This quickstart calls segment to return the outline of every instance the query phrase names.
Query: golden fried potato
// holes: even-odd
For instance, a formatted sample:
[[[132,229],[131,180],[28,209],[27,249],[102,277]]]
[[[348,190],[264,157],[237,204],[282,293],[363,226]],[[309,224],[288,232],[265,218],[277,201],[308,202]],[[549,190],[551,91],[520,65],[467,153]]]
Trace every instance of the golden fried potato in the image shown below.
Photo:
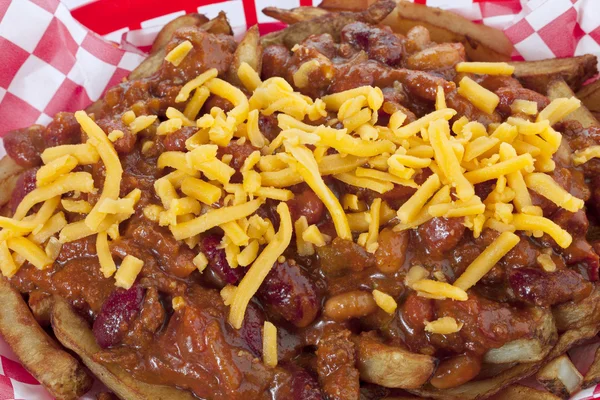
[[[88,391],[92,384],[92,380],[80,363],[56,344],[37,323],[21,296],[10,284],[6,279],[0,278],[0,329],[0,333],[25,367],[53,396],[60,400],[66,400],[77,399]]]
[[[489,350],[484,357],[484,362],[494,364],[504,364],[518,362],[531,362],[540,361],[546,357],[557,340],[557,334],[553,316],[548,310],[536,309],[535,312],[540,321],[535,330],[532,338],[522,339],[518,339],[507,343],[499,348]]]
[[[514,76],[525,86],[541,93],[546,92],[548,86],[551,81],[558,78],[562,78],[572,90],[577,91],[586,80],[598,73],[596,56],[589,54],[581,56],[559,59],[552,59],[536,61],[516,62],[510,62],[510,64],[515,66]]]
[[[357,357],[357,366],[359,370],[361,380],[390,388],[402,388],[406,389],[419,387],[425,383],[433,373],[436,362],[435,358],[427,355],[413,353],[399,347],[386,345],[367,335],[361,335],[356,339]]]
[[[526,386],[516,384],[510,386],[503,390],[499,393],[490,399],[497,400],[512,400],[517,399],[540,400],[558,400],[559,398],[550,393],[534,389]]]
[[[590,387],[600,383],[600,348],[598,348],[595,353],[594,359],[588,371],[585,376],[582,384],[583,388]]]
[[[301,7],[290,9],[284,9],[276,7],[266,7],[261,11],[266,15],[290,25],[298,22],[310,20],[330,13],[322,8],[314,7]]]
[[[148,399],[159,400],[191,400],[196,399],[190,392],[171,387],[143,383],[135,379],[127,372],[117,365],[104,365],[94,360],[93,355],[100,350],[92,332],[85,321],[73,311],[69,304],[59,297],[55,297],[55,301],[52,313],[52,327],[57,338],[62,345],[76,353],[93,373],[101,381],[120,398],[131,400],[144,400]]]
[[[576,95],[591,112],[600,113],[600,80],[596,80],[596,81],[590,84],[584,86],[578,91]]]
[[[464,46],[468,59],[474,61],[505,61],[510,60],[513,50],[513,46],[504,33],[497,29],[473,22],[452,12],[400,0],[395,10],[382,21],[382,25],[389,25],[395,32],[406,34],[412,28],[416,26],[422,26],[428,29],[432,40],[439,43],[452,42],[461,42]]]
[[[567,355],[562,355],[549,362],[540,369],[536,375],[536,378],[546,389],[560,398],[567,399],[581,388],[581,384],[583,380],[583,376],[579,372]]]
[[[225,13],[221,12],[218,16],[211,20],[209,20],[201,14],[194,14],[181,16],[172,21],[161,29],[153,46],[150,55],[136,68],[131,72],[128,78],[130,80],[142,79],[152,75],[159,69],[163,62],[166,55],[166,46],[172,38],[174,32],[178,29],[186,27],[198,26],[210,33],[232,35],[233,31],[226,17]],[[102,106],[97,102],[88,108],[88,112],[93,112],[94,108]]]
[[[360,12],[347,12],[331,13],[306,21],[302,21],[288,27],[280,31],[271,33],[262,37],[261,43],[265,46],[272,44],[282,44],[291,49],[295,45],[301,42],[308,37],[315,34],[331,34],[335,40],[339,40],[339,36],[342,29],[347,24],[358,21],[374,24],[378,24],[390,13],[394,10],[396,3],[392,0],[380,0],[364,11]]]
[[[560,331],[564,331],[579,328],[586,325],[594,325],[600,323],[600,287],[596,285],[591,294],[580,302],[573,302],[573,301],[555,306],[552,310],[556,323],[557,329]]]
[[[338,10],[359,11],[367,9],[371,5],[377,1],[375,0],[323,0],[319,5],[320,8],[331,10]]]
[[[260,43],[260,34],[257,26],[256,25],[248,29],[241,41],[238,45],[234,54],[234,58],[229,71],[229,81],[237,84],[241,86],[239,79],[237,76],[237,72],[242,63],[248,63],[260,76],[262,68],[262,47]]]
[[[194,13],[193,14],[189,14],[178,17],[164,26],[160,31],[153,44],[150,53],[152,54],[165,47],[168,43],[176,30],[184,27],[201,26],[210,21],[205,15]]]

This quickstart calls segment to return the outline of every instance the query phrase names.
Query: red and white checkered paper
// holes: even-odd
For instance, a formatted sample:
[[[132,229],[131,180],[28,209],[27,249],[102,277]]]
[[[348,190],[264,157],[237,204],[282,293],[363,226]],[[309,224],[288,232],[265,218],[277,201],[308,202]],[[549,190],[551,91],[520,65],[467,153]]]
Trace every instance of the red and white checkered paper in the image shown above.
[[[236,34],[241,34],[250,26],[258,24],[262,34],[283,28],[282,24],[262,14],[260,10],[267,6],[292,7],[318,5],[321,0],[64,0],[0,0],[0,134],[36,123],[45,124],[59,111],[75,111],[84,108],[103,94],[106,89],[117,84],[144,59],[146,51],[163,25],[184,13],[199,12],[213,18],[220,11],[226,12]],[[533,60],[593,53],[600,57],[600,0],[412,0],[419,3],[451,10],[468,18],[503,30],[515,46],[514,59]],[[5,342],[0,337],[0,400],[17,399],[52,399],[49,395],[23,367]],[[591,361],[597,344],[572,350],[570,355],[583,373]],[[579,393],[572,400],[600,399],[600,386]],[[101,386],[97,384],[85,398],[92,399]],[[0,144],[0,157],[5,154]]]

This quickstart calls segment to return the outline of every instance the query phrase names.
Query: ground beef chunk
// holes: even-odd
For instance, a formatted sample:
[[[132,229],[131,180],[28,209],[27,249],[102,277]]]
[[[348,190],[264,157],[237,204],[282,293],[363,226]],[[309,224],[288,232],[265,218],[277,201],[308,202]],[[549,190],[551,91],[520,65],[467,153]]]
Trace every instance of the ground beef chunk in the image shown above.
[[[319,342],[316,353],[317,359],[317,369],[322,389],[328,399],[335,400],[348,400],[359,399],[359,373],[355,366],[355,360],[356,356],[354,343],[350,339],[350,331],[342,331],[323,336]]]

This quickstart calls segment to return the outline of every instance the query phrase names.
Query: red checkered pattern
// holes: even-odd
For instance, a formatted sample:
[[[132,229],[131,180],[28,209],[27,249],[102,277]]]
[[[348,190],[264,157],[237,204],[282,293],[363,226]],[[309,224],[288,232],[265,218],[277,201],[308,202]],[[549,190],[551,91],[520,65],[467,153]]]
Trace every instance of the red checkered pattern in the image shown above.
[[[282,24],[262,14],[260,10],[267,6],[292,7],[318,5],[320,0],[154,0],[0,0],[0,53],[3,61],[0,70],[0,134],[36,123],[47,123],[56,112],[80,110],[100,97],[107,88],[115,85],[143,60],[143,50],[148,48],[163,25],[184,13],[198,12],[214,18],[220,10],[226,12],[236,33],[240,34],[250,26],[258,24],[262,34],[282,28]],[[472,20],[503,29],[516,48],[515,58],[532,60],[553,57],[562,57],[591,53],[600,56],[600,0],[411,0],[418,3],[451,10]],[[49,395],[21,365],[8,346],[0,338],[0,400],[17,399],[51,399]],[[570,352],[578,368],[584,370],[595,350],[584,348]],[[580,392],[572,400],[600,399],[600,386]],[[85,398],[91,400],[102,385],[97,384]],[[0,144],[0,157],[4,154]]]

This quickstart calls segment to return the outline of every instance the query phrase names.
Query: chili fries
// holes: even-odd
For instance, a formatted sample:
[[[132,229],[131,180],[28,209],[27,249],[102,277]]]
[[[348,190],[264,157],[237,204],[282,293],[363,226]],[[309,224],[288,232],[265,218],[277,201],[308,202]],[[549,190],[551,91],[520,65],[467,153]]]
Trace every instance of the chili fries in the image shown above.
[[[461,119],[455,116],[458,108],[465,114],[479,110],[500,101],[496,94],[480,85],[481,74],[465,75],[460,82],[447,81],[437,76],[430,76],[414,66],[425,62],[418,57],[411,58],[416,75],[410,75],[398,63],[396,69],[402,73],[377,76],[395,82],[385,94],[375,83],[352,88],[349,99],[336,97],[337,93],[311,97],[294,91],[292,84],[297,88],[306,88],[312,81],[314,74],[331,67],[326,56],[299,65],[288,83],[280,77],[271,77],[273,87],[264,87],[261,72],[274,65],[263,64],[264,49],[271,44],[294,52],[301,42],[312,35],[326,34],[339,41],[342,30],[348,23],[359,22],[388,26],[396,33],[407,35],[427,28],[430,40],[445,46],[449,59],[466,56],[469,61],[509,61],[514,48],[502,32],[469,21],[452,13],[407,2],[360,0],[349,1],[325,0],[320,7],[300,7],[289,11],[269,6],[264,13],[291,26],[260,38],[257,27],[250,27],[230,56],[230,68],[217,78],[216,69],[206,71],[189,83],[181,82],[175,94],[183,99],[179,108],[173,107],[157,112],[164,121],[159,120],[157,115],[127,115],[126,111],[121,118],[124,125],[144,139],[154,136],[166,136],[182,129],[193,131],[182,143],[168,144],[174,147],[178,145],[186,150],[171,150],[154,154],[160,168],[171,168],[175,171],[158,179],[153,187],[162,205],[154,204],[137,213],[156,223],[157,229],[171,230],[173,243],[168,243],[173,250],[178,245],[176,238],[186,245],[188,250],[196,247],[205,233],[216,226],[226,232],[227,240],[217,241],[213,248],[223,250],[225,263],[235,263],[230,281],[222,280],[208,268],[210,251],[206,248],[192,259],[177,258],[177,279],[167,281],[157,261],[154,265],[153,279],[161,280],[161,290],[170,291],[172,298],[163,313],[154,319],[156,331],[171,328],[159,318],[177,316],[188,329],[197,329],[212,334],[206,343],[186,343],[193,355],[209,345],[216,355],[232,332],[244,332],[252,343],[237,352],[214,358],[226,366],[217,365],[220,374],[215,379],[233,393],[238,389],[233,385],[242,381],[235,366],[245,365],[257,380],[275,376],[278,356],[277,338],[307,327],[317,314],[306,311],[312,303],[325,304],[319,296],[303,286],[303,297],[299,303],[301,319],[296,321],[297,315],[282,314],[275,318],[286,320],[285,328],[280,331],[267,319],[258,317],[246,325],[244,315],[263,312],[262,308],[251,302],[252,296],[268,296],[258,290],[273,266],[285,266],[294,271],[294,279],[303,280],[305,271],[284,254],[288,244],[293,243],[304,252],[301,257],[317,254],[327,260],[328,251],[323,251],[325,244],[336,243],[333,234],[347,241],[359,236],[354,245],[360,249],[361,260],[345,259],[334,266],[328,265],[318,273],[342,276],[353,269],[360,272],[368,262],[371,268],[377,264],[368,257],[384,252],[394,255],[409,239],[406,231],[415,227],[404,224],[409,215],[424,223],[435,217],[445,217],[447,212],[480,210],[487,206],[476,196],[480,202],[460,204],[458,198],[466,192],[473,197],[476,190],[474,186],[491,180],[477,177],[479,164],[468,171],[460,164],[478,150],[469,137],[461,138],[473,146],[453,148],[445,145],[451,133],[443,131],[444,127],[458,130]],[[376,323],[374,331],[358,333],[349,330],[335,339],[330,349],[308,334],[302,338],[306,342],[296,356],[300,357],[307,348],[317,347],[323,354],[357,361],[350,366],[362,382],[378,385],[385,389],[403,389],[419,398],[454,400],[508,399],[525,398],[540,400],[566,399],[577,391],[600,381],[600,349],[596,354],[594,362],[584,378],[565,353],[571,348],[597,335],[600,330],[600,285],[592,282],[590,294],[578,301],[572,300],[549,306],[541,306],[534,302],[526,303],[528,322],[536,327],[518,338],[483,348],[469,378],[452,385],[437,385],[434,380],[439,372],[440,360],[445,360],[429,342],[417,351],[402,343],[400,329],[389,322],[398,305],[393,297],[376,288],[377,294],[361,290],[346,293],[343,304],[334,303],[331,308],[343,310],[332,321],[354,328],[353,321],[362,329]],[[17,290],[4,278],[0,278],[0,333],[15,352],[25,367],[58,399],[76,399],[88,390],[92,382],[84,366],[121,399],[196,399],[191,391],[175,387],[150,384],[137,379],[118,363],[111,363],[99,355],[107,346],[100,346],[88,322],[77,313],[65,298],[54,295],[38,303],[32,302],[29,308]],[[528,129],[538,129],[545,122],[544,133],[555,133],[549,121],[522,120],[538,114],[549,100],[566,98],[576,103],[575,92],[585,105],[558,119],[579,122],[583,128],[600,126],[592,111],[600,112],[600,87],[597,82],[582,88],[583,83],[597,73],[595,56],[587,55],[565,59],[501,64],[509,71],[504,78],[516,80],[525,87],[535,90],[542,99],[524,100],[534,112],[518,114],[520,119],[506,129],[515,137]],[[103,251],[102,272],[106,280],[116,269],[122,290],[137,289],[134,283],[145,261],[128,253],[127,240],[118,241],[124,231],[138,229],[132,224],[118,225],[137,212],[133,207],[146,194],[137,189],[120,198],[118,184],[112,188],[116,193],[115,198],[104,199],[102,210],[92,215],[93,201],[67,199],[65,204],[88,210],[86,219],[63,221],[62,230],[68,222],[76,239],[98,234],[92,254]],[[519,241],[515,227],[504,220],[517,218],[511,209],[507,212],[499,207],[492,212],[496,231],[504,232],[485,246],[504,252],[480,275],[476,255],[463,280],[465,288],[454,286],[445,277],[433,280],[424,267],[410,265],[418,279],[412,282],[409,270],[395,298],[405,302],[407,290],[412,290],[418,300],[446,300],[458,303],[468,299],[467,291],[495,266]],[[231,36],[233,32],[224,13],[211,20],[202,15],[192,14],[180,17],[167,24],[158,35],[148,58],[130,74],[129,81],[146,79],[159,72],[177,46],[172,39],[176,32],[199,29],[206,32]],[[486,158],[486,169],[507,168],[508,162],[496,148],[505,144],[491,134],[504,124],[495,104],[482,118],[464,118],[474,130],[468,132],[490,142],[472,159],[487,153],[496,155],[498,159]],[[304,183],[320,196],[327,199],[325,206],[332,216],[331,226],[300,218],[294,222],[291,215],[298,210],[289,205],[295,195],[287,188]],[[420,208],[396,210],[405,205],[393,209],[386,203],[382,203],[382,196],[375,197],[370,204],[353,192],[346,193],[342,199],[336,198],[329,182],[360,187],[359,182],[374,193],[384,194],[393,191],[395,184],[406,188],[406,199],[411,198]],[[7,218],[13,215],[9,202],[17,181],[24,169],[7,156],[0,163],[0,205]],[[99,134],[91,140],[104,143],[107,154],[96,154],[120,180],[118,155],[113,145],[125,135],[116,128],[107,135]],[[408,92],[419,98],[419,103],[435,103],[435,113],[444,116],[437,119],[441,129],[432,129],[433,122],[423,120],[423,116],[414,114],[401,103]],[[241,146],[248,141],[261,150],[249,153],[241,164],[232,154],[217,154],[217,143],[229,143],[234,136],[233,124],[237,126],[235,146]],[[191,296],[184,287],[190,274],[200,272],[197,281],[205,280],[212,287],[222,284],[220,294],[213,297]],[[427,330],[427,337],[448,340],[443,351],[454,351],[452,339],[465,327],[453,317],[446,316],[452,328],[448,331]],[[496,187],[503,185],[507,193],[513,192],[514,199],[519,177],[525,193],[529,192],[520,169],[510,170],[509,183],[504,173],[494,177]],[[534,163],[529,150],[539,148],[524,140],[517,156],[517,151],[511,159],[527,162],[531,168],[526,178],[535,175],[543,184],[542,173],[532,174]],[[275,123],[285,127],[268,139],[260,129],[270,121],[259,120],[259,111],[264,108],[269,116],[274,115]],[[548,249],[562,242],[551,235],[537,230],[538,226],[518,229],[524,237],[529,235],[548,242]],[[69,153],[55,163],[69,172],[77,167],[87,171],[90,163],[82,162]],[[204,319],[193,320],[195,315],[184,314],[187,303],[195,301],[210,311]],[[75,116],[86,123],[86,132],[91,137],[101,129],[93,117],[81,112]],[[267,217],[254,213],[267,203],[267,199],[280,201],[275,214]],[[62,346],[75,354],[78,360],[59,347],[38,324],[49,319],[54,336]],[[319,381],[324,387],[331,383],[330,373],[342,382],[344,378],[325,368],[318,368]],[[475,227],[476,219],[463,219],[479,213],[459,215],[463,220],[460,227],[467,226],[479,235],[486,226]],[[518,384],[523,378],[533,377],[548,390],[537,390]],[[375,120],[357,136],[352,137],[333,126],[342,126],[350,132],[353,125],[366,125]],[[562,137],[551,136],[541,145],[555,146],[550,154],[559,154]],[[432,172],[419,185],[412,180],[416,169],[430,168]],[[26,231],[32,219],[25,211],[16,222],[5,220]],[[90,231],[88,217],[102,214],[98,224],[108,225],[101,231]],[[216,316],[231,305],[230,325],[215,323]],[[379,248],[378,236],[395,235],[393,248]],[[246,268],[256,280],[240,283],[232,276]],[[305,123],[325,119],[328,113],[337,117],[328,126],[316,127]],[[531,216],[520,209],[520,216],[542,218],[542,212],[530,200]],[[223,101],[208,112],[197,115],[213,93],[212,101]],[[382,113],[389,114],[389,122],[378,131],[373,126]],[[102,99],[88,108],[88,113],[99,113],[108,105]],[[439,78],[441,84],[432,91],[422,89],[423,80],[432,81]],[[432,327],[436,321],[428,320],[425,314],[414,317],[424,326]],[[62,192],[43,199],[43,206],[61,200]],[[306,108],[297,119],[290,116],[299,102]],[[244,190],[254,194],[251,201],[237,203]],[[86,178],[93,183],[91,172],[73,172],[82,181]],[[138,280],[142,292],[148,289],[149,278],[145,276]],[[260,349],[269,354],[269,365],[260,362]],[[309,375],[301,389],[311,388],[315,379]],[[363,49],[352,62],[369,60]],[[334,381],[334,390],[325,393],[330,395],[346,387]],[[434,156],[449,161],[443,165],[433,164]],[[242,180],[229,182],[238,168]],[[42,261],[53,251],[40,248]],[[28,231],[33,236],[43,229],[44,224]],[[89,199],[102,195],[92,186]],[[157,291],[151,301],[163,307]],[[360,111],[362,115],[346,115],[352,107]],[[385,259],[386,265],[377,265],[380,269],[389,268],[393,260]],[[269,275],[270,283],[279,279],[292,287],[285,279]],[[397,226],[380,232],[380,227],[389,223]],[[153,144],[141,149],[153,155]],[[562,229],[555,223],[548,231],[555,232]],[[378,329],[385,330],[385,335],[370,335]],[[105,179],[103,190],[115,182]],[[350,210],[353,218],[339,218]],[[4,237],[1,243],[12,258]],[[544,259],[553,263],[551,250]],[[418,54],[433,42],[413,51]],[[135,232],[140,236],[149,235],[142,229]],[[568,248],[572,238],[567,231],[569,242],[560,248]],[[215,304],[221,298],[225,303],[218,308]],[[574,199],[565,195],[562,204]],[[195,106],[188,108],[184,102],[189,100]],[[111,155],[117,158],[112,165],[108,160]],[[394,164],[394,160],[404,160],[407,164]],[[188,197],[178,198],[178,189]],[[274,306],[266,312],[275,314],[277,310]],[[517,295],[511,290],[508,294],[515,300]],[[219,203],[223,191],[229,194]],[[119,268],[114,264],[113,256],[118,258]],[[160,245],[148,239],[147,245]],[[472,276],[483,275],[471,283]],[[401,171],[406,171],[406,177],[398,176]],[[37,323],[30,307],[36,311]],[[410,134],[413,130],[425,136]],[[435,138],[425,142],[424,136]],[[503,196],[502,191],[490,195]],[[400,400],[406,397],[385,397]],[[331,79],[329,74],[317,75]],[[403,146],[415,153],[410,155]],[[279,135],[283,129],[288,136]],[[137,299],[126,298],[134,304]],[[357,377],[352,383],[359,386]],[[288,96],[281,100],[277,95]],[[336,153],[342,148],[345,154]],[[259,263],[265,260],[266,268]],[[41,270],[51,264],[43,264]],[[473,183],[464,176],[472,177]],[[259,255],[260,246],[265,247]],[[548,163],[554,165],[550,157]]]

